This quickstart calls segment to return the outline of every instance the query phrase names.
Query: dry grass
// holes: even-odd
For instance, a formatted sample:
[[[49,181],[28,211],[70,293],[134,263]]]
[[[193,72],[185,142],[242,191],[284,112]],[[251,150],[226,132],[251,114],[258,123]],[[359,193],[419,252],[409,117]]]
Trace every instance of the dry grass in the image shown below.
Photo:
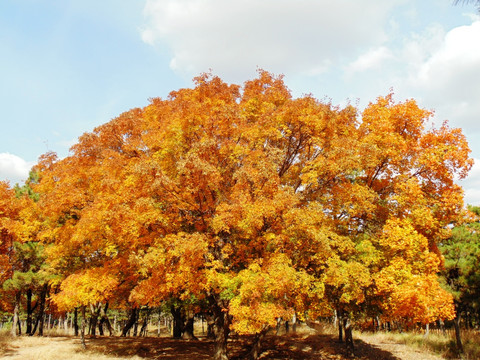
[[[366,342],[380,346],[388,350],[397,355],[397,352],[401,352],[405,353],[410,352],[410,355],[404,355],[405,358],[419,359],[418,354],[422,352],[423,356],[421,359],[439,359],[444,357],[442,356],[449,340],[439,336],[430,334],[428,338],[424,339],[423,334],[408,333],[382,332],[378,332],[374,333],[358,333],[354,335]]]
[[[464,347],[464,354],[460,355],[457,350],[453,331],[445,334],[438,332],[431,332],[426,338],[423,333],[413,332],[402,332],[404,333],[391,332],[387,333],[383,332],[358,334],[359,337],[370,343],[391,343],[402,344],[424,352],[440,355],[445,359],[453,359],[476,360],[480,359],[480,333],[472,330],[467,331],[462,330],[462,340]]]
[[[466,331],[464,332],[463,333],[463,341],[465,352],[465,359],[469,360],[480,359],[480,333],[477,331]]]
[[[105,360],[122,359],[141,360],[142,358],[136,355],[135,356],[123,357],[113,356],[96,351],[94,352],[88,350],[84,351],[81,347],[79,340],[69,337],[29,337],[23,336],[15,338],[4,335],[0,337],[0,358],[7,358],[13,360],[50,360],[54,359],[65,360],[94,360],[92,359]]]

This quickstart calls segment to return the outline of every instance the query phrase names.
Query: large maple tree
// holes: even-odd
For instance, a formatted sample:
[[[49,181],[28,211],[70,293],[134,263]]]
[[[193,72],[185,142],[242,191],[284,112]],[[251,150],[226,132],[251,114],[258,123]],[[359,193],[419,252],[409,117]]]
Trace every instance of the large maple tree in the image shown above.
[[[196,300],[208,305],[216,336],[215,359],[227,359],[227,339],[231,328],[238,333],[257,333],[257,341],[279,317],[329,315],[335,310],[350,320],[371,305],[385,317],[425,322],[453,316],[452,298],[439,287],[435,276],[442,262],[436,244],[448,235],[448,224],[461,214],[463,190],[454,183],[455,176],[464,177],[471,166],[467,141],[458,129],[430,126],[431,113],[418,107],[414,100],[395,103],[391,94],[372,103],[360,114],[353,106],[339,108],[308,95],[294,99],[281,78],[261,70],[258,77],[241,86],[225,84],[220,78],[206,74],[195,79],[195,87],[172,92],[167,99],[154,99],[144,109],[134,109],[81,137],[71,156],[59,161],[47,155],[38,168],[42,175],[37,190],[44,195],[39,199],[51,226],[44,234],[44,240],[53,244],[51,252],[55,265],[66,272],[58,301],[73,306],[108,300],[122,293],[131,303],[154,304],[167,299]],[[108,278],[103,289],[81,286],[91,277]],[[251,356],[258,355],[258,344],[254,344]],[[111,291],[119,285],[124,291]]]

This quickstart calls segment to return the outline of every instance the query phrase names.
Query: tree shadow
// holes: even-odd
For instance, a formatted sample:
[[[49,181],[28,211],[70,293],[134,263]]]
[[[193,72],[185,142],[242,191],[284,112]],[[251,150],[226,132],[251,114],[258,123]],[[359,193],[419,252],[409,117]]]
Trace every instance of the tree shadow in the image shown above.
[[[87,352],[94,354],[99,353],[122,357],[136,356],[147,359],[183,359],[187,360],[194,359],[210,359],[213,352],[213,342],[205,340],[191,341],[160,337],[96,337],[96,338],[86,338]]]
[[[145,359],[171,359],[194,360],[206,360],[212,358],[214,347],[213,341],[200,336],[198,340],[180,340],[167,337],[112,337],[100,336],[93,338],[87,336],[86,341],[88,358],[101,354],[121,358],[136,356]],[[267,335],[262,344],[261,360],[287,359],[294,360],[306,360],[310,359],[323,360],[335,359],[340,360],[349,359],[344,343],[339,343],[333,335],[321,334],[290,333],[281,335]],[[391,353],[357,339],[355,343],[355,359],[362,360],[401,360]],[[229,358],[233,360],[244,360],[253,340],[253,336],[232,336],[228,344],[228,350]],[[19,349],[16,345],[11,344],[8,338],[0,338],[0,359],[15,356]],[[76,337],[61,336],[55,337],[57,341],[73,342],[80,345],[80,339]]]
[[[11,345],[6,339],[0,338],[0,358],[3,358],[12,356],[16,354],[18,347],[16,346]]]
[[[289,334],[280,336],[270,336],[266,338],[263,348],[262,359],[290,359],[294,360],[311,359],[348,359],[352,358],[348,353],[344,344],[337,341],[335,337],[331,335],[320,334],[310,335],[302,335]],[[389,352],[381,349],[359,340],[355,340],[355,359],[368,360],[401,360]]]
[[[129,337],[125,338],[111,337],[98,337],[96,338],[87,338],[87,351],[92,354],[99,353],[122,357],[137,356],[142,358],[196,360],[211,359],[214,347],[213,341],[202,337],[197,341],[180,340],[162,337]],[[287,334],[279,336],[269,334],[263,341],[261,360],[283,359],[300,360],[315,359],[320,360],[337,359],[350,359],[343,343],[339,343],[333,335],[314,334],[316,335]],[[355,340],[355,359],[364,360],[401,360],[389,352],[359,340]],[[228,342],[229,356],[232,360],[243,360],[253,340],[253,336],[235,336]]]

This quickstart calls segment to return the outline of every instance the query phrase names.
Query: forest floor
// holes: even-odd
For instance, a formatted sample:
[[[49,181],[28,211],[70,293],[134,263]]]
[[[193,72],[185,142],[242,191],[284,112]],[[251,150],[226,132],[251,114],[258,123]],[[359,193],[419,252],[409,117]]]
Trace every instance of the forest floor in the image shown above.
[[[0,359],[19,360],[49,360],[53,359],[66,360],[100,360],[129,359],[133,360],[156,359],[206,360],[211,358],[213,347],[212,341],[201,338],[197,341],[176,340],[165,337],[99,337],[86,339],[87,350],[81,350],[80,339],[70,336],[30,337],[23,336],[14,338],[3,335],[0,339]],[[347,355],[343,344],[339,343],[333,335],[327,334],[318,334],[314,330],[280,335],[272,335],[265,338],[260,359],[266,360],[280,359],[303,360],[309,359],[326,360],[334,359],[338,360],[351,359]],[[444,358],[432,354],[423,349],[416,348],[403,344],[399,344],[382,337],[356,334],[355,347],[355,359],[362,360],[439,360]],[[233,337],[229,342],[229,358],[239,360],[245,358],[245,352],[252,338],[246,337]]]

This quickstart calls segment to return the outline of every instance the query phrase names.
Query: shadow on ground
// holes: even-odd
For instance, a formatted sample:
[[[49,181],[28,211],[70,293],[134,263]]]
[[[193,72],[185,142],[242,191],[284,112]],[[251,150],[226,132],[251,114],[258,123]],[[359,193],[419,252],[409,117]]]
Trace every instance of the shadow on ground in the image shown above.
[[[7,338],[0,338],[0,358],[2,358],[14,355],[16,352],[18,348],[17,346],[12,346],[14,345],[10,344]]]
[[[124,357],[136,355],[146,359],[171,359],[194,360],[210,359],[213,352],[213,341],[202,338],[197,341],[176,340],[167,338],[147,337],[134,338],[102,337],[87,338],[87,351],[93,355],[97,353],[106,354],[113,356]],[[343,344],[337,342],[332,335],[306,335],[288,334],[279,336],[267,336],[264,341],[260,358],[265,360],[282,359],[300,360],[313,359],[334,359],[338,360],[349,359],[347,355]],[[355,340],[356,350],[355,359],[368,360],[401,360],[388,352],[375,347],[360,340]],[[252,337],[243,336],[232,338],[229,342],[229,358],[237,360],[245,359],[245,355],[252,341]]]

